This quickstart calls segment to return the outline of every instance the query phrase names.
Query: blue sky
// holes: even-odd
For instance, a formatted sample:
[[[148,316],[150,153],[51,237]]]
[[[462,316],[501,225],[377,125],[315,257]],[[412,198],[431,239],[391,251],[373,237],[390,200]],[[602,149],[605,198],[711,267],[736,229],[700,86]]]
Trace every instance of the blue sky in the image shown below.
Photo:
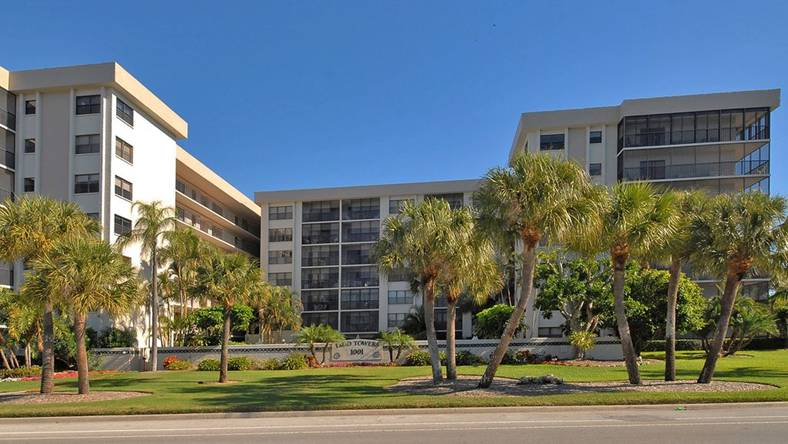
[[[445,1],[216,1],[55,2],[17,1],[3,6],[0,64],[13,70],[117,60],[190,123],[190,137],[182,145],[247,194],[262,190],[474,178],[505,162],[521,111],[613,105],[630,98],[735,90],[785,87],[788,76],[788,2],[761,0],[755,3],[712,1],[607,2]],[[772,114],[772,192],[788,194],[785,146],[788,140],[788,123],[785,108]]]

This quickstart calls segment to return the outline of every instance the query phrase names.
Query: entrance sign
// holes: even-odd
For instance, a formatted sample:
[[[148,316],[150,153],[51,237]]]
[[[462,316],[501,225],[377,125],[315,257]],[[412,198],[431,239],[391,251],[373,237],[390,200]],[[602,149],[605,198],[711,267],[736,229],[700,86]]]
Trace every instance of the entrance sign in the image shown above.
[[[356,339],[333,345],[331,355],[332,361],[339,362],[382,362],[383,351],[379,341],[371,340]]]

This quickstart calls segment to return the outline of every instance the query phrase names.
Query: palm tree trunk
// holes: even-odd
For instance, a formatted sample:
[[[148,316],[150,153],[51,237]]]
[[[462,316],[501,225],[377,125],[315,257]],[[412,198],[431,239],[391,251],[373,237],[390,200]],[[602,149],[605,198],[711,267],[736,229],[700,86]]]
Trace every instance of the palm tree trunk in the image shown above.
[[[508,322],[498,345],[490,357],[490,361],[479,383],[479,388],[487,388],[491,385],[499,366],[505,355],[517,329],[521,322],[526,310],[533,288],[533,282],[534,270],[537,262],[536,253],[536,243],[524,242],[523,265],[523,271],[521,283],[521,295]]]
[[[434,319],[434,299],[435,281],[431,279],[425,283],[424,293],[424,315],[426,327],[426,333],[429,353],[431,360],[433,383],[438,385],[442,380],[442,373],[436,333]]]
[[[613,278],[613,289],[615,301],[615,312],[618,330],[627,371],[630,384],[640,385],[641,381],[635,350],[632,342],[630,330],[626,314],[624,296],[625,270],[626,258],[613,258],[614,267]]]
[[[157,283],[156,277],[157,267],[156,249],[154,247],[151,252],[151,278],[150,282],[151,288],[151,327],[152,331],[151,336],[151,346],[150,363],[152,372],[156,372],[158,368],[158,338],[159,334],[158,329],[158,317],[159,315]]]
[[[29,368],[32,364],[32,354],[31,347],[29,343],[26,343],[25,348],[25,352],[24,356],[25,362],[25,367]]]
[[[456,309],[457,301],[448,302],[447,319],[446,343],[447,347],[447,360],[446,364],[447,370],[447,380],[457,380],[456,355],[456,334],[455,330],[456,316]]]
[[[698,378],[698,383],[710,383],[712,380],[718,358],[719,358],[728,329],[730,319],[734,306],[736,296],[740,283],[739,275],[733,271],[729,271],[727,275],[724,291],[721,301],[721,313],[717,325],[715,335],[711,343],[704,366]]]
[[[44,308],[43,323],[43,338],[41,358],[41,378],[40,393],[45,394],[52,393],[54,386],[54,331],[53,308],[51,303],[46,303]]]
[[[88,358],[85,339],[86,333],[85,325],[86,323],[86,318],[85,314],[79,313],[74,314],[74,330],[76,342],[76,357],[78,377],[78,393],[86,395],[90,393],[89,382],[89,377]]]
[[[16,351],[14,347],[8,347],[9,352],[10,354],[11,362],[15,369],[20,367],[20,365],[16,355]]]
[[[681,260],[675,256],[672,259],[670,269],[670,276],[668,285],[666,323],[665,334],[665,368],[664,381],[676,381],[676,312],[679,282],[681,270]]]
[[[10,368],[9,362],[7,358],[3,349],[1,347],[0,349],[0,358],[2,358],[2,362],[3,366],[4,369],[8,369],[10,370],[11,366]]]
[[[232,309],[230,306],[226,305],[224,309],[224,319],[222,343],[220,368],[219,383],[223,383],[227,382],[227,378],[229,354],[229,342],[231,334],[231,323]]]

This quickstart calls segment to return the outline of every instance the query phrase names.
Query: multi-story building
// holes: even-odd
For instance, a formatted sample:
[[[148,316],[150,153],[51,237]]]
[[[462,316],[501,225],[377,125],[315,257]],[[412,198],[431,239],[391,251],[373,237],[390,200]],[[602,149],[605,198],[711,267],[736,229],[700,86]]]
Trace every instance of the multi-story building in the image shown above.
[[[113,242],[133,226],[136,216],[131,204],[135,201],[160,201],[163,205],[176,208],[181,225],[191,227],[203,238],[226,251],[241,252],[257,257],[259,250],[259,207],[178,145],[188,134],[188,123],[117,63],[100,64],[10,72],[0,68],[0,181],[0,197],[32,195],[42,195],[77,203],[88,214],[101,222],[103,239]],[[22,267],[21,263],[0,269],[0,277],[5,285],[14,286],[20,283],[24,273],[12,273]],[[141,268],[148,266],[140,259],[140,246],[134,244],[123,251],[134,265]],[[134,325],[141,333],[145,326],[136,319]]]
[[[479,186],[479,180],[455,181],[264,192],[256,192],[255,199],[261,208],[261,263],[271,283],[290,286],[300,295],[303,306],[302,318],[305,325],[325,323],[350,336],[374,336],[380,331],[400,326],[413,307],[421,305],[421,296],[411,290],[411,277],[403,270],[388,274],[380,272],[371,254],[375,243],[379,240],[382,224],[385,218],[399,213],[400,205],[406,201],[418,202],[429,196],[447,200],[454,208],[469,204],[472,194]],[[470,313],[464,313],[457,321],[458,337],[471,337]],[[436,329],[446,331],[446,300],[437,302]]]

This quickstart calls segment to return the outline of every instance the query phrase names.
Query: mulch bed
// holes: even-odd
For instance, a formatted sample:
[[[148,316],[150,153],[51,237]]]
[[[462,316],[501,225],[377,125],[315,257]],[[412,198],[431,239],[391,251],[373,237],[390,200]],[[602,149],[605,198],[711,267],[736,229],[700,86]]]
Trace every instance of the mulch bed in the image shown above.
[[[438,385],[433,385],[430,377],[407,378],[392,386],[388,387],[388,391],[412,394],[482,397],[491,396],[515,396],[583,393],[620,392],[638,391],[643,392],[733,392],[763,390],[774,389],[774,386],[764,384],[722,381],[714,381],[709,384],[698,384],[693,381],[677,381],[673,382],[655,381],[643,381],[642,385],[631,385],[625,382],[604,382],[518,385],[516,379],[496,377],[491,388],[483,389],[476,388],[480,377],[476,376],[459,376],[458,380],[451,382],[447,381]]]
[[[0,405],[29,404],[68,403],[81,402],[89,402],[115,400],[132,398],[149,395],[149,393],[139,392],[98,391],[93,391],[88,395],[82,395],[75,393],[68,393],[58,392],[50,394],[43,394],[31,392],[22,392],[0,393]]]

